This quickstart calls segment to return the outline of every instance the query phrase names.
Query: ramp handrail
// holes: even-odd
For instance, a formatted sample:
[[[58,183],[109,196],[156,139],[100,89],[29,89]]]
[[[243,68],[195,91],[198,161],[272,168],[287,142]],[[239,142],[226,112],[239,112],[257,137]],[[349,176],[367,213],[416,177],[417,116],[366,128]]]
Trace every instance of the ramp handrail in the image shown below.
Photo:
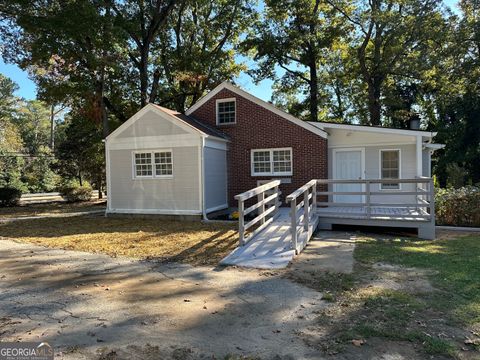
[[[317,198],[317,180],[311,180],[301,187],[286,197],[286,202],[290,203],[291,209],[290,211],[291,223],[290,229],[292,238],[292,246],[295,251],[299,252],[298,245],[298,226],[302,225],[304,231],[308,231],[312,219],[315,213]],[[303,199],[297,204],[298,198],[303,195]],[[303,207],[303,212],[301,211]]]
[[[273,221],[273,218],[277,213],[280,206],[279,195],[279,186],[281,182],[280,180],[274,180],[259,186],[240,194],[236,195],[234,199],[238,200],[239,224],[239,239],[240,247],[244,245]],[[253,212],[253,211],[257,211],[257,215],[247,223],[245,223],[245,216]],[[245,202],[256,196],[257,198],[257,202],[245,208]],[[246,232],[256,224],[261,225],[247,235]],[[274,201],[274,205],[266,210],[266,205]],[[272,191],[273,188],[273,194],[268,195],[267,192]],[[270,218],[266,219],[270,214]]]

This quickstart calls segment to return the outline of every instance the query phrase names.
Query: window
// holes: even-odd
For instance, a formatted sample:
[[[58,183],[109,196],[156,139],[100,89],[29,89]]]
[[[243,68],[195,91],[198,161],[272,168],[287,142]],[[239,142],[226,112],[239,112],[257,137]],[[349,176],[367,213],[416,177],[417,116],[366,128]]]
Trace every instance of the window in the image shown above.
[[[222,99],[217,101],[217,125],[234,124],[236,121],[236,104],[235,99]]]
[[[284,148],[282,149],[266,149],[252,150],[251,156],[252,166],[252,176],[288,175],[292,175],[292,148]]]
[[[156,152],[154,153],[155,157],[155,175],[158,176],[168,176],[173,174],[172,154],[169,150],[168,152]]]
[[[151,153],[135,153],[135,173],[136,177],[147,177],[152,176],[152,174]]]
[[[400,150],[380,150],[380,157],[381,179],[400,179]],[[392,189],[397,190],[401,188],[399,183],[381,183],[381,189]]]
[[[172,151],[149,151],[147,152],[138,152],[134,153],[134,178],[154,178],[169,177],[173,176],[173,168]]]

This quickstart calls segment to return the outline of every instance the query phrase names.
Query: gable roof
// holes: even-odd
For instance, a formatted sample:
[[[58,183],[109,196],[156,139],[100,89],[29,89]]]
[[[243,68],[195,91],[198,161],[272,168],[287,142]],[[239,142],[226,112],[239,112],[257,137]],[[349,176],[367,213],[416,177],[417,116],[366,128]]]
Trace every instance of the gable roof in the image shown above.
[[[212,90],[193,105],[184,113],[187,115],[191,115],[196,110],[221,91],[221,90],[226,89],[266,109],[295,124],[324,138],[327,138],[328,134],[324,130],[305,121],[299,119],[279,109],[270,103],[266,102],[251,94],[228,82],[223,82]]]
[[[150,103],[146,105],[116,129],[106,137],[106,140],[113,139],[131,125],[141,118],[141,116],[149,110],[152,110],[165,119],[177,123],[187,130],[196,132],[205,137],[213,137],[222,141],[229,141],[228,136],[219,131],[201,123],[192,117],[155,104]]]
[[[169,115],[195,128],[206,135],[220,138],[225,140],[229,140],[229,137],[221,131],[207,125],[198,120],[192,116],[189,116],[185,114],[166,108],[156,104],[150,104],[163,111]]]

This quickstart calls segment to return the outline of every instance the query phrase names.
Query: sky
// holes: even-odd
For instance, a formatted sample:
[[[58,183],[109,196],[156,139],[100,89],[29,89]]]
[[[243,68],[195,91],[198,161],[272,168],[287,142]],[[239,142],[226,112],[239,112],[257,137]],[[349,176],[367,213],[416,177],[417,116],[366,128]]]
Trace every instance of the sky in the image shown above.
[[[0,73],[10,78],[19,85],[19,90],[17,90],[16,95],[27,99],[36,99],[36,85],[29,77],[27,73],[14,64],[5,64],[3,60],[0,56]],[[266,101],[270,100],[272,92],[272,87],[273,81],[269,80],[264,80],[257,84],[255,84],[253,80],[249,75],[242,73],[236,82],[245,90]],[[455,6],[459,0],[444,0],[444,3],[455,11],[457,11]]]

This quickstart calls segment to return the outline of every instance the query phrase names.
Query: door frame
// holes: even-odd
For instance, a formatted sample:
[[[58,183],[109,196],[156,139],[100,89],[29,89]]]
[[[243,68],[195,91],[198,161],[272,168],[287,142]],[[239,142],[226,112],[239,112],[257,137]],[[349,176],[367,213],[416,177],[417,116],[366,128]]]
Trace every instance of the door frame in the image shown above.
[[[344,148],[336,148],[332,149],[332,179],[333,179],[337,180],[335,176],[336,176],[336,155],[338,152],[355,151],[360,152],[361,154],[361,179],[365,179],[365,172],[366,174],[365,165],[365,148],[363,147],[353,147],[351,148],[348,147]],[[362,202],[365,203],[365,195],[362,195]],[[338,195],[333,195],[333,202],[337,201],[336,200],[336,196]],[[365,186],[366,185],[362,184],[362,191],[365,191]],[[335,184],[333,184],[333,189],[331,190],[335,191]]]

